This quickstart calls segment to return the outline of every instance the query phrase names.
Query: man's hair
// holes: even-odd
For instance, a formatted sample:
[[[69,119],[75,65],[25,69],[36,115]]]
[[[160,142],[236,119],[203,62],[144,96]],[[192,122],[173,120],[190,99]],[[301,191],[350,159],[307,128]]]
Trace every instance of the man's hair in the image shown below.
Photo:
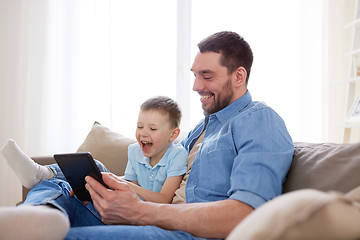
[[[228,69],[228,73],[231,73],[241,66],[245,68],[247,72],[247,77],[246,82],[248,82],[249,77],[253,60],[253,54],[251,49],[248,43],[241,36],[234,32],[226,31],[222,31],[209,36],[203,40],[198,44],[199,49],[201,53],[208,52],[213,52],[220,53],[221,55],[220,63]]]
[[[181,117],[182,117],[181,111],[178,105],[175,101],[168,97],[164,96],[157,96],[151,98],[147,100],[140,106],[140,110],[143,111],[148,111],[153,110],[158,111],[163,114],[167,114],[169,118],[170,123],[172,127],[177,128],[180,126]]]

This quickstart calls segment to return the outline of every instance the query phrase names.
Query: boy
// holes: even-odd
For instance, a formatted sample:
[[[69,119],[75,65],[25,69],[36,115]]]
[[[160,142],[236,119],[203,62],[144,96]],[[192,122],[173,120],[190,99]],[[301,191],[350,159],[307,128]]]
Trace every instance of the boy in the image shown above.
[[[158,202],[171,203],[173,197],[176,190],[179,186],[183,176],[187,170],[187,151],[180,144],[176,145],[172,143],[178,136],[180,132],[179,126],[181,118],[181,112],[177,104],[171,98],[159,96],[149,99],[141,105],[137,124],[136,135],[137,142],[129,146],[128,153],[128,159],[129,159],[125,173],[125,179],[129,180],[129,184],[144,200]],[[56,163],[48,166],[42,166],[36,163],[21,150],[14,141],[10,139],[3,147],[1,151],[10,166],[19,178],[22,184],[27,188],[31,188],[42,180],[47,180],[54,177],[66,180]],[[96,161],[100,171],[108,172],[105,166],[98,161]]]
[[[136,136],[137,142],[129,146],[128,151],[128,163],[125,172],[125,179],[131,182],[130,186],[145,200],[148,201],[163,203],[171,203],[175,192],[178,189],[183,177],[187,170],[187,151],[179,144],[175,145],[173,142],[178,136],[180,132],[179,126],[181,118],[181,113],[179,108],[175,102],[171,99],[166,97],[156,97],[148,100],[141,105],[137,123]]]

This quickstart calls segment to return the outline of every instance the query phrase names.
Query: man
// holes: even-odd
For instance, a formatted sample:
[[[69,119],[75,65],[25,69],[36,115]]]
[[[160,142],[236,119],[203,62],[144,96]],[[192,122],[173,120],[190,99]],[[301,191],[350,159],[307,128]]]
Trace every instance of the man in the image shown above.
[[[293,144],[282,119],[270,108],[262,103],[253,101],[247,87],[253,58],[251,48],[243,38],[234,32],[218,32],[199,42],[199,50],[191,69],[195,77],[193,90],[199,93],[205,117],[188,135],[181,143],[189,152],[188,174],[184,177],[185,181],[176,193],[176,203],[186,198],[186,204],[159,204],[140,200],[136,193],[124,182],[111,174],[103,174],[103,180],[112,190],[107,189],[90,177],[86,178],[86,186],[93,200],[93,204],[84,205],[75,198],[68,196],[69,187],[67,183],[51,182],[38,184],[28,196],[27,204],[50,204],[68,214],[72,227],[65,239],[180,239],[225,238],[238,223],[260,205],[280,194],[285,177],[290,166],[293,152]],[[36,194],[43,199],[46,192],[58,194],[56,199],[47,197],[48,201],[38,200]]]
[[[200,134],[205,133],[202,143],[192,165],[186,187],[186,198],[187,204],[171,204],[163,205],[140,201],[134,192],[130,191],[127,185],[120,182],[111,175],[104,175],[104,181],[116,191],[109,191],[104,188],[92,178],[87,178],[87,187],[94,201],[95,207],[101,215],[104,223],[113,224],[154,225],[164,229],[182,231],[204,238],[225,238],[238,223],[256,208],[267,201],[281,194],[283,181],[290,166],[293,152],[293,146],[292,141],[281,118],[271,109],[263,103],[253,102],[247,87],[253,56],[250,48],[246,41],[236,33],[230,32],[219,32],[205,39],[198,45],[200,50],[195,59],[192,68],[195,78],[193,90],[199,93],[205,118],[188,136],[182,143],[189,152]]]

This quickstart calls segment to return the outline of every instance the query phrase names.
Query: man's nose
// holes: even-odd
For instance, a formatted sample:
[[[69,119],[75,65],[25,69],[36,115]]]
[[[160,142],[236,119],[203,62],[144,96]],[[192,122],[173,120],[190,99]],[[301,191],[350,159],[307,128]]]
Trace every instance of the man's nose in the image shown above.
[[[193,87],[193,91],[199,91],[203,90],[203,84],[202,84],[200,79],[196,77],[195,76]]]

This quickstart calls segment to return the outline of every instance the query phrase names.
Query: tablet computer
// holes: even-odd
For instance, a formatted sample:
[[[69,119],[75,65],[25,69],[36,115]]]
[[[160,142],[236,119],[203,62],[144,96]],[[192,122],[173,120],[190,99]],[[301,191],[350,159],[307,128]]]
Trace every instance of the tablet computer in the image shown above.
[[[86,176],[91,176],[107,188],[106,184],[103,182],[101,173],[94,160],[90,153],[86,152],[87,153],[78,153],[56,154],[54,155],[55,161],[56,161],[73,190],[77,198],[82,201],[92,201],[89,193],[85,187],[86,182],[85,179]]]

